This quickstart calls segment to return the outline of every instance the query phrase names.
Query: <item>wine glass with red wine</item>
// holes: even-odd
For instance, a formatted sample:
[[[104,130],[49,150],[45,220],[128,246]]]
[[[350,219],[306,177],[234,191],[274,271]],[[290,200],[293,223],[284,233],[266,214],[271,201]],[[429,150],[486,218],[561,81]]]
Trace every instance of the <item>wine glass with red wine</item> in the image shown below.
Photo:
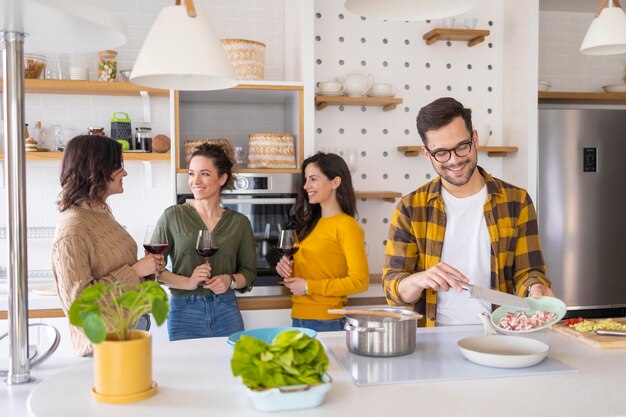
[[[286,229],[280,231],[280,235],[276,249],[282,256],[287,256],[291,259],[293,259],[293,255],[298,252],[299,248],[299,244],[297,236],[296,231],[292,229]]]
[[[168,247],[167,235],[164,226],[156,225],[147,225],[146,231],[144,239],[143,246],[146,251],[151,254],[159,255],[163,254]],[[155,280],[158,281],[159,277],[159,270],[155,274]]]
[[[205,258],[206,263],[209,264],[209,258],[215,254],[219,249],[216,243],[212,232],[208,230],[199,230],[196,247],[196,252],[201,256]]]

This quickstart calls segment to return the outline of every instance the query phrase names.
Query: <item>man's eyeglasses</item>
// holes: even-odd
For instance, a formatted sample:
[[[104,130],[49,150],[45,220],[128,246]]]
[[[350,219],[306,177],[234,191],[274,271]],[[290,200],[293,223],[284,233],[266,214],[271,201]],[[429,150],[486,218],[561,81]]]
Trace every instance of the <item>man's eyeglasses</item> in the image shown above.
[[[451,153],[453,152],[459,157],[464,157],[470,154],[471,148],[473,143],[473,139],[468,140],[463,142],[458,145],[458,146],[451,150],[439,150],[432,152],[426,148],[426,149],[435,160],[440,163],[444,163],[451,159]]]

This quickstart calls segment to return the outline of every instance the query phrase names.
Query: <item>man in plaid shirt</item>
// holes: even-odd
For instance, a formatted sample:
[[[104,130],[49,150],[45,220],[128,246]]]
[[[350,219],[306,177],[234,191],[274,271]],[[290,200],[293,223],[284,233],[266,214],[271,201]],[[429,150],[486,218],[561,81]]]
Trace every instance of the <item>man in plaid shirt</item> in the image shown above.
[[[535,209],[527,191],[492,177],[477,165],[478,134],[472,127],[471,111],[453,98],[441,98],[422,108],[417,117],[417,128],[424,145],[422,151],[425,157],[430,160],[439,176],[403,198],[394,211],[385,251],[386,257],[383,273],[383,285],[387,302],[392,305],[417,305],[417,311],[425,315],[425,326],[470,324],[479,323],[478,314],[491,311],[491,304],[469,298],[462,290],[458,280],[522,296],[554,296],[545,273],[545,266],[540,245]]]

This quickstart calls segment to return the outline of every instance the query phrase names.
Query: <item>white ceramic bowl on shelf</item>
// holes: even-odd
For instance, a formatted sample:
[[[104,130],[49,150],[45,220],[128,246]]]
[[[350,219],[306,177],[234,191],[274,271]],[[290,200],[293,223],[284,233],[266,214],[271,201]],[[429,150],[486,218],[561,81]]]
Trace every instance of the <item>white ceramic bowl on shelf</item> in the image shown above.
[[[622,84],[608,85],[602,87],[606,93],[625,93],[626,91],[626,83]]]
[[[549,91],[551,87],[551,83],[546,81],[543,81],[539,80],[538,83],[538,91],[542,92],[543,91]]]

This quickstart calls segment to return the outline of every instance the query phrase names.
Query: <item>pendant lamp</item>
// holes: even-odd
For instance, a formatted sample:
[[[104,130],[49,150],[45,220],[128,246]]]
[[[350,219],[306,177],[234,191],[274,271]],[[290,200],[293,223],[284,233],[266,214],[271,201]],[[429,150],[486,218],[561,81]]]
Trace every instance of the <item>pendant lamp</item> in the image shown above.
[[[626,53],[626,14],[622,9],[619,0],[609,0],[609,6],[605,8],[607,0],[603,0],[598,9],[596,16],[590,26],[580,47],[580,52],[589,55],[612,55]]]
[[[345,0],[344,4],[347,10],[357,15],[375,19],[403,21],[407,21],[437,19],[449,17],[461,14],[469,11],[477,4],[477,0]]]
[[[138,56],[130,76],[130,81],[136,84],[156,88],[191,91],[196,90],[216,90],[234,87],[238,84],[233,67],[218,37],[203,14],[196,11],[192,0],[185,0],[185,6],[180,6],[180,0],[176,0],[176,6],[165,7],[158,16],[147,37]]]

